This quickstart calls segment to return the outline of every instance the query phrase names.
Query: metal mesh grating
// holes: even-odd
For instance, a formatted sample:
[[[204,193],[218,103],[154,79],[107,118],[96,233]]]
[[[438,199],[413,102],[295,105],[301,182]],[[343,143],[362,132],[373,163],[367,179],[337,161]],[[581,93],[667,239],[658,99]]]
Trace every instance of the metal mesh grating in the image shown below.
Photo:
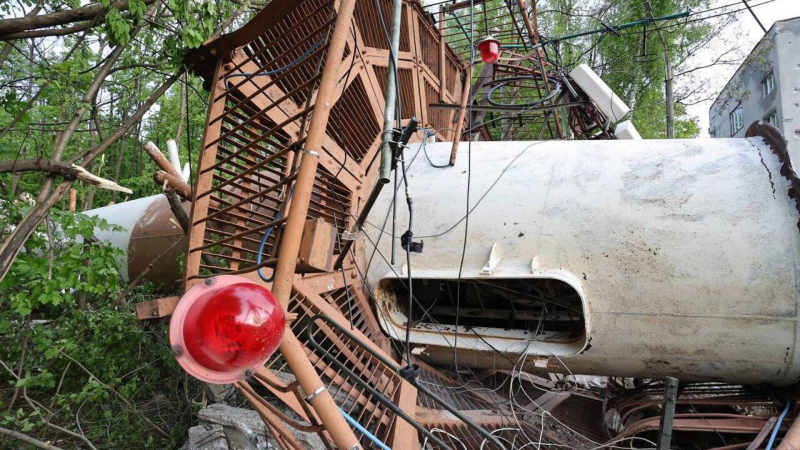
[[[361,162],[375,140],[376,136],[380,134],[380,127],[374,116],[370,114],[363,114],[364,110],[370,112],[371,108],[368,95],[361,76],[355,78],[345,90],[341,98],[332,109],[330,121],[334,126],[329,129],[330,134],[337,143],[344,148],[348,156],[356,161]]]
[[[309,359],[323,379],[338,406],[381,440],[388,441],[396,416],[387,410],[367,392],[348,378],[346,374],[331,363],[330,358],[308,344],[306,327],[303,319],[321,312],[314,302],[299,293],[295,293],[288,307],[289,313],[296,313],[299,317],[292,323],[292,330],[303,345]],[[319,320],[315,326],[314,338],[331,356],[357,373],[384,396],[393,400],[397,400],[401,383],[400,377],[350,340],[347,336],[342,335]],[[285,361],[279,354],[266,363],[267,368],[280,371],[288,371]],[[370,441],[359,435],[363,445],[367,446]]]
[[[389,49],[387,35],[391,25],[392,11],[392,0],[377,0],[382,16],[376,7],[376,1],[372,0],[358,1],[354,14],[356,22],[360,30],[363,39],[366,46],[376,48],[387,50]],[[404,19],[401,25],[400,44],[400,52],[408,52],[410,48],[410,39],[407,22]]]

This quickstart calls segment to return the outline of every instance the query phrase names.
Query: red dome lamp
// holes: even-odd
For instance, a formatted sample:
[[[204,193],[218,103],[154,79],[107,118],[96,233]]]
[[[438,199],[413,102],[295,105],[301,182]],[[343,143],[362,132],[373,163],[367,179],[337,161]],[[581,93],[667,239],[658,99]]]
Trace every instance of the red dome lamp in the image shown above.
[[[199,380],[215,384],[224,384],[243,380],[261,367],[277,349],[282,339],[285,327],[285,316],[281,305],[269,290],[243,277],[228,275],[222,275],[207,279],[191,288],[179,301],[170,321],[170,344],[177,361],[185,371]]]
[[[492,36],[488,36],[476,45],[481,54],[481,58],[485,64],[492,64],[498,61],[500,56],[500,41],[496,39],[495,40]]]

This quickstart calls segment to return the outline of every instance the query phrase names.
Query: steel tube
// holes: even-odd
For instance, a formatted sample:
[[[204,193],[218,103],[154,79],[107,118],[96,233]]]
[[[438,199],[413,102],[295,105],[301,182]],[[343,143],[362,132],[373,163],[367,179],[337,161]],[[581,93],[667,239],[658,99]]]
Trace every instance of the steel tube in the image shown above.
[[[474,65],[471,61],[469,68],[467,78],[462,89],[461,101],[459,107],[459,113],[456,120],[452,146],[449,163],[452,167],[454,165],[464,125],[464,121],[467,113],[467,107],[470,100],[472,87],[472,80]],[[470,122],[470,129],[472,125]]]
[[[397,97],[397,81],[396,76],[398,64],[399,43],[402,17],[402,0],[394,0],[393,5],[393,10],[391,34],[391,42],[390,65],[387,71],[386,96],[381,148],[380,174],[378,182],[382,184],[386,184],[390,181],[390,177],[393,154],[391,146],[391,142],[393,135],[393,124],[395,113]]]
[[[777,450],[800,450],[800,420],[795,419],[786,435],[782,439],[780,444],[777,448]]]
[[[342,0],[339,7],[336,23],[332,34],[315,105],[299,167],[294,193],[287,217],[287,222],[280,245],[272,291],[286,309],[290,299],[303,230],[309,206],[323,141],[325,137],[338,75],[342,62],[342,57],[349,33],[356,0]],[[287,327],[279,349],[306,395],[322,391],[310,400],[320,420],[339,449],[353,449],[360,448],[358,441],[327,390],[291,329]]]

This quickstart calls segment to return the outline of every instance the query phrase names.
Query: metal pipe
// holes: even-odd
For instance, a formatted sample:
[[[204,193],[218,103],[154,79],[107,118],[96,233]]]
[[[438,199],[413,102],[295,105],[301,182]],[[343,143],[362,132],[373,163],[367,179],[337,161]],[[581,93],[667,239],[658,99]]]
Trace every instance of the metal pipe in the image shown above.
[[[777,450],[800,450],[800,420],[796,418],[789,429],[786,435],[782,439],[780,444],[777,448]],[[780,428],[780,424],[775,424],[776,429]]]
[[[671,443],[673,427],[675,415],[675,409],[678,392],[678,380],[673,377],[666,377],[664,381],[665,385],[664,390],[664,394],[657,446],[657,450],[669,450]]]
[[[386,98],[384,113],[384,121],[382,137],[381,150],[380,175],[378,181],[381,184],[389,184],[393,154],[391,145],[391,141],[393,137],[393,126],[397,97],[397,82],[396,75],[398,66],[399,46],[402,17],[403,0],[394,0],[393,5],[393,10],[391,34],[390,66],[387,71]]]
[[[456,120],[452,146],[449,162],[450,167],[454,165],[464,125],[464,121],[467,113],[467,108],[470,101],[472,86],[472,80],[474,65],[471,61],[469,68],[467,78],[462,89],[461,100],[459,107],[459,113]]]
[[[536,10],[536,3],[532,4],[531,14],[533,17],[533,21],[537,23],[535,27],[527,13],[526,15],[525,6],[522,0],[517,0],[523,19],[524,24],[527,30],[532,45],[535,46],[539,43],[538,26],[538,18]],[[543,52],[542,47],[537,47],[535,53],[536,57],[542,77],[545,91],[549,97],[551,91],[547,74],[543,59]],[[558,114],[556,110],[553,110],[552,115],[557,134],[559,139],[563,139],[563,132],[558,119]],[[538,81],[537,86],[538,89]]]
[[[294,195],[288,212],[286,225],[280,245],[272,290],[278,300],[287,308],[290,300],[299,249],[319,161],[319,154],[325,137],[338,75],[342,62],[344,50],[349,33],[356,0],[342,0],[339,6],[336,23],[331,38],[316,101],[298,171]],[[359,449],[359,443],[304,351],[288,325],[279,349],[305,393],[310,395],[309,403],[313,406],[320,420],[339,449]]]
[[[754,18],[764,33],[766,34],[768,30],[765,27],[759,19],[748,3],[747,0],[742,0],[748,10]]]

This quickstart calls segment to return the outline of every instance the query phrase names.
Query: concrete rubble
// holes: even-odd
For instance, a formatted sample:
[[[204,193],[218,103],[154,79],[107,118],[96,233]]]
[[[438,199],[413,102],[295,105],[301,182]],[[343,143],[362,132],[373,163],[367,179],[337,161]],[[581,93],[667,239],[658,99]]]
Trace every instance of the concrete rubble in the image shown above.
[[[256,411],[236,407],[216,402],[201,410],[198,414],[200,424],[189,429],[189,437],[181,450],[262,450],[274,448],[280,448],[275,440],[268,434],[264,423]],[[309,449],[325,449],[323,443],[316,434],[303,432],[288,427],[303,447]]]

